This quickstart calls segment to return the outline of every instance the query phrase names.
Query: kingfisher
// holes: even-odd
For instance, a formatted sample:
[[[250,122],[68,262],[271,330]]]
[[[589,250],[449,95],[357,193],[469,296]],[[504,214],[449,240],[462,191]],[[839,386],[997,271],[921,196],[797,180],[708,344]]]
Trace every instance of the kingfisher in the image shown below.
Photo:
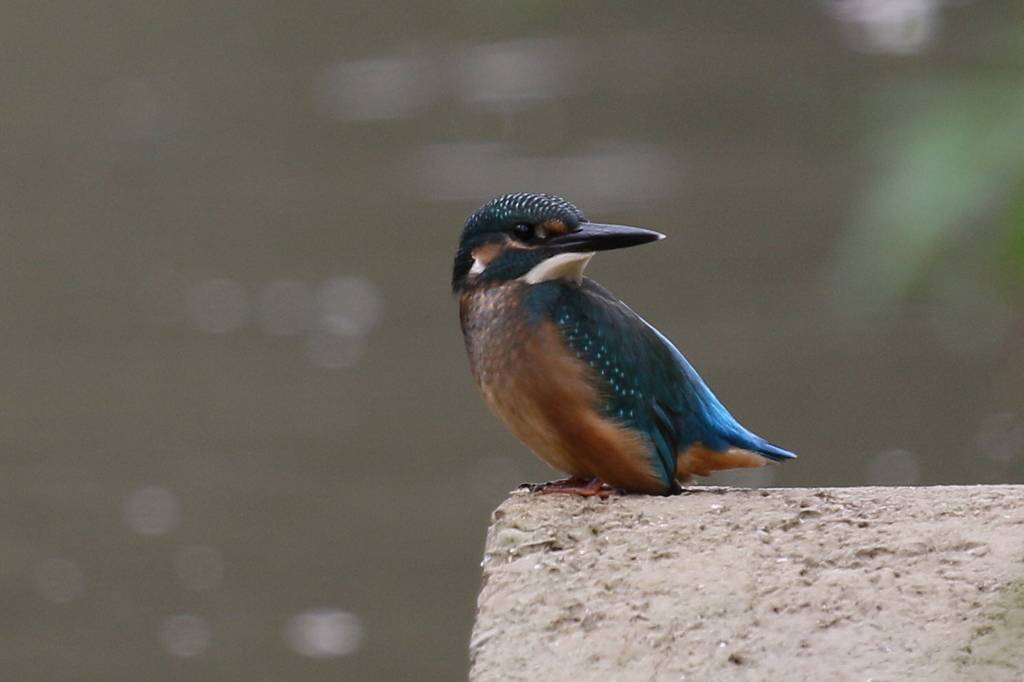
[[[631,247],[663,239],[666,235],[646,229],[589,222],[576,206],[557,196],[535,193],[517,193],[496,197],[467,218],[454,260],[452,286],[460,301],[460,319],[471,372],[488,406],[524,444],[555,469],[569,475],[564,479],[530,487],[537,491],[607,496],[619,492],[661,495],[678,494],[694,475],[705,476],[716,470],[769,465],[796,457],[747,430],[730,414],[676,347],[662,334],[602,286],[582,274],[595,252]]]

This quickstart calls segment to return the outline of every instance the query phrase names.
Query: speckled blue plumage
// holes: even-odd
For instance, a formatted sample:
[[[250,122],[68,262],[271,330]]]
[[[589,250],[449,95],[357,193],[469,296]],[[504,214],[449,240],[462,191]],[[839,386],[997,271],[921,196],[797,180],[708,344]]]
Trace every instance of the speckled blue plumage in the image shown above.
[[[696,442],[711,450],[723,451],[733,447],[754,451],[776,462],[796,456],[770,444],[738,423],[719,401],[684,357],[667,339],[604,288],[585,277],[581,283],[561,279],[544,282],[530,288],[524,295],[523,303],[536,323],[547,318],[556,324],[575,356],[591,367],[597,377],[603,415],[641,433],[653,443],[652,463],[660,478],[670,485],[674,483],[678,454]]]
[[[539,223],[549,220],[559,220],[569,225],[578,225],[586,219],[583,213],[574,205],[564,199],[553,195],[538,193],[516,193],[505,195],[492,200],[483,205],[468,218],[463,230],[461,241],[465,243],[471,242],[476,235],[492,231],[495,225],[501,225],[514,222]]]

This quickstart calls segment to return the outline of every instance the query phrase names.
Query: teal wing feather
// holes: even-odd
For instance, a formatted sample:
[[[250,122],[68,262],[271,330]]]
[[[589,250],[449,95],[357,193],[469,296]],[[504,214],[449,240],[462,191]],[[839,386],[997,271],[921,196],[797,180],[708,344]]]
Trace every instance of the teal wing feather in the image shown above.
[[[642,433],[652,444],[652,463],[659,476],[670,485],[675,485],[677,454],[697,442],[712,450],[722,451],[735,447],[751,450],[775,461],[792,458],[793,454],[770,444],[740,425],[724,407],[678,350],[660,333],[604,288],[585,277],[581,285],[559,279],[532,287],[524,302],[534,315],[549,317],[559,328],[573,352],[593,369],[599,378],[603,412],[606,416]]]

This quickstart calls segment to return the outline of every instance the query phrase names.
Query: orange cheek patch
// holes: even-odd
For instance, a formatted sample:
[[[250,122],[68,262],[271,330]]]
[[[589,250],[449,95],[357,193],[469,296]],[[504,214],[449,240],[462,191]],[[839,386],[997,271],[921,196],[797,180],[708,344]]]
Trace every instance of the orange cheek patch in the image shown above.
[[[473,248],[472,254],[473,258],[484,266],[488,265],[498,256],[502,249],[500,245],[491,243],[489,244],[485,244],[474,249]]]
[[[542,223],[539,227],[548,234],[561,235],[568,233],[568,228],[565,223],[560,220],[554,219]]]

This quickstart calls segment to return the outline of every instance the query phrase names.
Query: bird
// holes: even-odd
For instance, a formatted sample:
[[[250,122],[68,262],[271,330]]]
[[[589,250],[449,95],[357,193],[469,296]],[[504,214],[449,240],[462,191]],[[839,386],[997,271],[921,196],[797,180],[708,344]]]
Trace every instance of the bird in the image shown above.
[[[520,441],[567,478],[529,486],[533,491],[607,497],[616,493],[676,495],[697,476],[725,469],[762,466],[795,458],[796,454],[773,445],[741,425],[726,409],[686,359],[667,338],[602,286],[582,274],[595,252],[636,246],[664,239],[664,234],[643,228],[589,222],[577,206],[557,196],[540,193],[513,193],[494,198],[472,213],[465,222],[453,264],[452,283],[471,372],[488,406]]]

